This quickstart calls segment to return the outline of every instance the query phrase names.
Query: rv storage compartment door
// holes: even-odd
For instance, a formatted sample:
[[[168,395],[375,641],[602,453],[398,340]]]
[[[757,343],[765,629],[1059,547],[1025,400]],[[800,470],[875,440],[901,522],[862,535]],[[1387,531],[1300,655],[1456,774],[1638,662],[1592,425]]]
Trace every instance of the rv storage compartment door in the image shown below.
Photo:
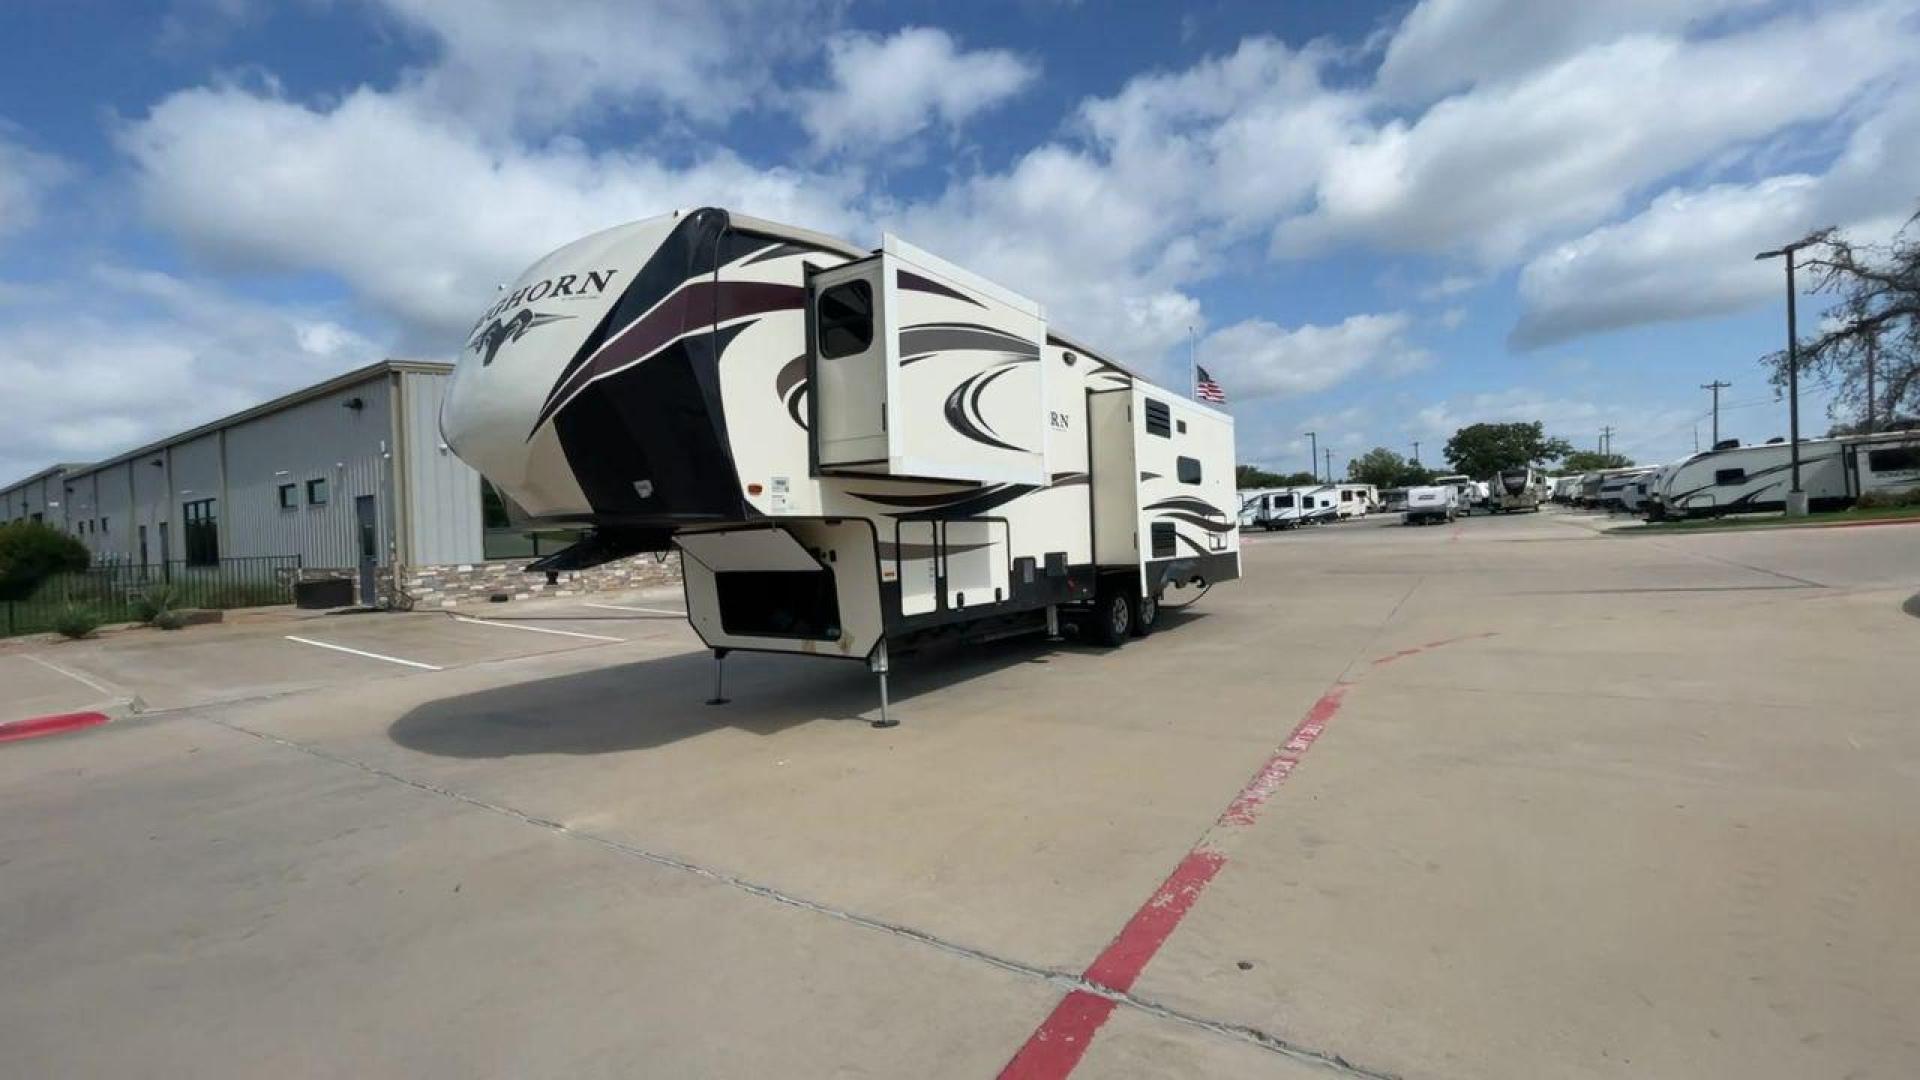
[[[894,375],[893,337],[888,326],[889,317],[880,259],[872,258],[815,273],[810,280],[810,322],[814,339],[812,349],[815,444],[820,469],[887,473],[890,386]]]
[[[932,612],[937,608],[938,578],[935,523],[931,521],[899,521],[896,525],[896,541],[893,564],[900,592],[901,615],[908,616]]]
[[[947,521],[941,523],[944,572],[950,610],[985,607],[1008,599],[1008,527],[1005,521],[982,520],[978,521]]]
[[[721,629],[730,637],[745,637],[831,641],[841,638],[841,619],[834,573],[787,532],[780,528],[685,534],[676,538],[685,556],[699,565],[688,575],[690,604],[695,573],[711,582],[711,594],[704,586],[700,591],[717,609]]]

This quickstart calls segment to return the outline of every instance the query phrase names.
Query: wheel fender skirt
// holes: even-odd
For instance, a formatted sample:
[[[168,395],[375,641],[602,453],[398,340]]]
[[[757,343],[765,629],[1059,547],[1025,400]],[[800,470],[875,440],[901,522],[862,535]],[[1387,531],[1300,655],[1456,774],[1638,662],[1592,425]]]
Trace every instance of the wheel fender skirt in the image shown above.
[[[576,571],[589,568],[636,554],[671,550],[673,546],[673,529],[630,529],[597,529],[579,542],[525,566],[523,571],[531,573]]]

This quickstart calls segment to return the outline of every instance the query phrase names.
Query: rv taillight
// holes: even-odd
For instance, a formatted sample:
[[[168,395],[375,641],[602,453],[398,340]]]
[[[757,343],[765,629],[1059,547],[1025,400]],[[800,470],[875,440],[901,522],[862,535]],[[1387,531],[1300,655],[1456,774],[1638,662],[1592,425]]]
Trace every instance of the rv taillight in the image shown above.
[[[763,490],[763,486],[758,483],[751,483],[747,485],[747,492],[751,495],[757,495],[761,494]]]

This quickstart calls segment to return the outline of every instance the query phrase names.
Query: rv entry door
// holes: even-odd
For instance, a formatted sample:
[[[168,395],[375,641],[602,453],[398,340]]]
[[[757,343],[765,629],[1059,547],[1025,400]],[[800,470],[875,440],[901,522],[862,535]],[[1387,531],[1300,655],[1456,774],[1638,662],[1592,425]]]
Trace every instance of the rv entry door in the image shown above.
[[[889,458],[888,430],[893,338],[887,320],[886,290],[881,260],[876,257],[814,273],[809,284],[814,435],[820,468],[883,471]]]

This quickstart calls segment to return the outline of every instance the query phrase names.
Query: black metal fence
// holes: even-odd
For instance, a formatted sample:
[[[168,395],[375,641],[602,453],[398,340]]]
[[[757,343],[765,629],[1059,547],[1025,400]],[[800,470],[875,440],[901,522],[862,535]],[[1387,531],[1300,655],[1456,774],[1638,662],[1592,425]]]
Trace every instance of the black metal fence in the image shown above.
[[[137,565],[108,565],[49,577],[25,600],[0,602],[0,636],[50,631],[69,608],[84,608],[104,623],[134,621],[141,598],[163,588],[169,595],[170,608],[233,608],[292,603],[292,588],[302,566],[299,556],[265,556],[221,559],[214,565],[191,565],[183,561]]]

